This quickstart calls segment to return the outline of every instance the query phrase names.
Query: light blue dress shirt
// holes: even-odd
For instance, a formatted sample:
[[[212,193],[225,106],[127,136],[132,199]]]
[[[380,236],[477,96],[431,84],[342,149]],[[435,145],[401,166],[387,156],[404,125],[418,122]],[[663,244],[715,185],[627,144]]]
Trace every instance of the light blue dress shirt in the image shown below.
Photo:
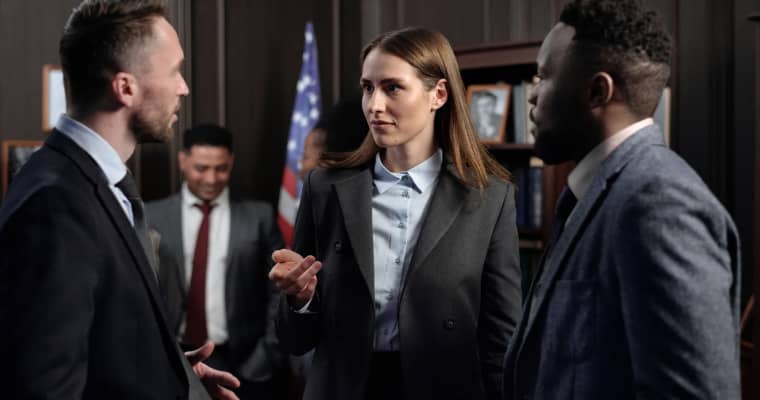
[[[396,173],[390,171],[382,164],[379,153],[376,157],[373,173],[374,177],[374,188],[372,198],[372,218],[373,240],[375,325],[374,351],[396,351],[400,350],[398,319],[399,296],[403,287],[404,279],[413,255],[420,232],[424,215],[435,188],[444,157],[440,148],[433,156],[406,172]]]
[[[126,176],[127,170],[125,165],[114,148],[97,133],[83,124],[64,114],[59,119],[56,125],[56,129],[73,141],[80,147],[93,159],[103,172],[108,182],[109,187],[121,206],[130,222],[134,227],[134,222],[131,204],[124,194],[115,185]]]

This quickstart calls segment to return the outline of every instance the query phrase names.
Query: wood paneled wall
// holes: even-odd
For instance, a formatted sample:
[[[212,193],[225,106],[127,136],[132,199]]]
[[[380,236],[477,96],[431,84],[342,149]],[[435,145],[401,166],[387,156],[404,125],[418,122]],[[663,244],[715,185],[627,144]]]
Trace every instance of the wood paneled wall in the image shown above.
[[[42,115],[42,65],[47,64],[59,64],[58,45],[64,25],[72,9],[78,4],[81,0],[59,0],[55,1],[37,0],[1,0],[0,5],[0,54],[2,58],[0,65],[0,139],[5,140],[21,139],[30,140],[44,140],[47,134],[43,132],[41,127]]]

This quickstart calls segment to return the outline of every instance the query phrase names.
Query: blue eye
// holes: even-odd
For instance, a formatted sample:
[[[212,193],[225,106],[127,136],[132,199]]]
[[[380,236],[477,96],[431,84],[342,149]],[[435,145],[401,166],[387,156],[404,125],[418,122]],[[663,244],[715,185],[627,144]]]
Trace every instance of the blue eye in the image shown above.
[[[368,84],[362,84],[360,85],[363,92],[371,93],[373,90],[373,89],[372,85]]]
[[[390,93],[394,93],[400,90],[401,88],[399,85],[395,84],[389,84],[386,88],[386,90]]]

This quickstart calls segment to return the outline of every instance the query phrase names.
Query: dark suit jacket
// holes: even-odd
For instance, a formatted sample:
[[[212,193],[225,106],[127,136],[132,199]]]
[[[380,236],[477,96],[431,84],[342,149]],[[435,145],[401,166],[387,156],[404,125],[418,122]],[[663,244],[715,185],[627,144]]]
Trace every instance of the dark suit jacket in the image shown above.
[[[494,399],[499,397],[503,357],[511,334],[521,313],[520,276],[513,186],[492,178],[483,192],[466,186],[460,181],[453,166],[445,161],[427,211],[399,302],[400,351],[406,399]],[[304,255],[312,254],[324,263],[318,278],[317,294],[308,314],[297,314],[290,309],[285,298],[281,303],[278,328],[282,344],[298,355],[316,347],[306,384],[305,400],[363,399],[373,347],[375,313],[371,203],[373,180],[371,167],[349,170],[315,170],[306,179],[296,225],[294,249]]]
[[[739,243],[733,221],[695,172],[677,155],[664,146],[660,130],[652,126],[643,129],[620,145],[602,165],[588,191],[578,203],[540,278],[533,286],[524,318],[519,325],[505,361],[504,391],[507,399],[625,399],[644,398],[739,399],[739,347],[738,338]],[[535,315],[530,319],[528,308],[534,309]]]
[[[35,153],[14,180],[0,211],[0,341],[0,384],[4,396],[15,399],[183,399],[188,397],[188,364],[176,345],[166,325],[154,276],[135,232],[98,166],[82,149],[61,133],[54,131],[40,150]],[[193,375],[190,379],[193,395],[202,395],[198,380]]]
[[[267,276],[273,263],[271,257],[272,251],[285,247],[275,220],[273,208],[264,202],[242,201],[230,198],[230,230],[227,260],[225,303],[229,337],[228,343],[233,371],[238,377],[257,382],[269,380],[275,370],[281,366],[284,360],[279,348],[274,330],[274,319],[279,298],[276,289]],[[185,317],[188,286],[185,277],[185,264],[182,229],[182,196],[178,193],[165,199],[150,203],[146,206],[149,226],[160,234],[159,255],[159,277],[162,295],[166,302],[169,325],[172,332],[178,337],[180,326]]]

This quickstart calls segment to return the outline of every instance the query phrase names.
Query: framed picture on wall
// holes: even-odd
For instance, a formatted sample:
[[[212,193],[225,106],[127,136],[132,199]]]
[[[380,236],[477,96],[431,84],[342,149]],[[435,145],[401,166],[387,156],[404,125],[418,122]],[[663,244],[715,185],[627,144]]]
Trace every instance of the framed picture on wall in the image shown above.
[[[4,140],[2,143],[2,192],[4,197],[7,192],[8,188],[13,178],[30,157],[32,153],[40,148],[44,142],[37,140]]]
[[[481,141],[485,143],[503,143],[505,138],[505,129],[509,107],[509,100],[511,97],[511,85],[505,84],[491,84],[487,85],[472,85],[468,86],[467,95],[470,112],[474,127]]]
[[[61,114],[65,113],[66,109],[66,102],[62,71],[60,67],[55,65],[45,64],[42,69],[42,130],[45,132],[52,130]]]

